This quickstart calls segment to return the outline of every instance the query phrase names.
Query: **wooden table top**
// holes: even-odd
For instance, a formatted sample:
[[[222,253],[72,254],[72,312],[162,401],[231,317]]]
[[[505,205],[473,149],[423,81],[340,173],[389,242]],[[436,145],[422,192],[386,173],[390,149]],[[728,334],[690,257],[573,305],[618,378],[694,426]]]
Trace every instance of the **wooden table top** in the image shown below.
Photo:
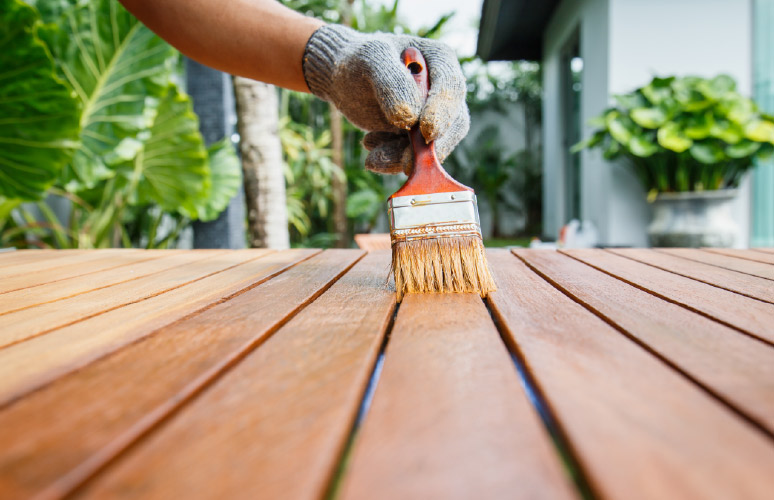
[[[489,260],[499,289],[486,302],[473,295],[408,295],[398,308],[385,282],[390,252],[287,250],[130,251],[19,251],[0,254],[0,498],[282,498],[405,499],[463,498],[770,499],[774,490],[774,250],[544,250],[490,251]]]

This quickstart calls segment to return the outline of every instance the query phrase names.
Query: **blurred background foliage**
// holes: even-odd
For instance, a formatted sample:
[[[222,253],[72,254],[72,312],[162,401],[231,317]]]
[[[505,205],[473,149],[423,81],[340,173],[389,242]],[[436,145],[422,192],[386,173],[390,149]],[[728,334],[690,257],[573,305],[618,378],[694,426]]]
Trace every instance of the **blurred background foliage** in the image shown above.
[[[230,142],[220,142],[206,149],[189,96],[180,88],[180,54],[146,28],[114,0],[49,0],[26,3],[19,0],[0,0],[1,39],[10,50],[3,50],[0,80],[0,142],[4,143],[0,157],[0,204],[0,246],[34,246],[68,248],[93,248],[123,246],[167,247],[190,221],[215,219],[241,186],[241,169]]]
[[[114,0],[0,0],[0,36],[12,50],[0,50],[0,221],[0,246],[82,248],[118,246],[163,247],[176,246],[179,233],[193,220],[214,220],[241,186],[241,170],[230,141],[224,140],[206,149],[189,96],[184,92],[180,55],[133,18]],[[364,232],[387,232],[385,199],[403,183],[404,176],[377,176],[364,169],[363,133],[318,99],[307,94],[280,89],[280,136],[285,162],[289,227],[292,246],[352,246],[352,235]],[[483,218],[489,220],[486,236],[504,240],[540,232],[540,67],[530,63],[485,64],[473,56],[460,61],[468,80],[468,100],[474,124],[470,135],[445,163],[451,173],[478,191]],[[444,13],[424,27],[412,30],[398,15],[399,0],[390,3],[361,0],[281,0],[286,5],[302,13],[367,32],[380,31],[439,38],[454,13]],[[524,130],[494,125],[505,120],[516,120]],[[39,63],[33,71],[25,66],[31,59]],[[45,96],[39,100],[26,98],[31,92]]]

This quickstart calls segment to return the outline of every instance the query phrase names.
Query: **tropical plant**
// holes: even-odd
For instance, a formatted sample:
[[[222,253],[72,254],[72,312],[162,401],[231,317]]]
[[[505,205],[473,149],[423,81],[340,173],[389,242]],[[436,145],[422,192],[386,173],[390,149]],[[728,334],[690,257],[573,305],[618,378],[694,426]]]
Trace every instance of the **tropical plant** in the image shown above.
[[[615,96],[617,105],[607,109],[592,122],[598,128],[589,139],[574,146],[573,152],[588,148],[602,148],[604,158],[610,160],[625,158],[634,169],[651,198],[660,192],[702,191],[737,187],[746,171],[750,169],[755,158],[771,155],[774,150],[774,117],[761,113],[755,103],[737,92],[735,81],[728,75],[720,75],[710,79],[695,77],[655,77],[650,83],[627,94]]]
[[[18,0],[0,0],[0,196],[5,197],[7,206],[14,203],[10,200],[28,200],[39,199],[48,187],[52,185],[76,149],[79,131],[78,114],[78,103],[71,94],[70,88],[55,74],[53,62],[47,48],[38,35],[41,25],[38,15],[34,9]],[[0,215],[8,216],[10,211],[0,211]]]
[[[8,70],[0,74],[0,96],[11,97],[0,101],[4,118],[0,123],[0,141],[13,145],[0,154],[0,194],[6,198],[2,205],[16,204],[12,210],[0,210],[1,244],[31,244],[64,247],[92,247],[169,244],[190,219],[212,220],[224,209],[241,184],[241,171],[230,141],[222,141],[206,150],[189,97],[178,85],[179,54],[113,0],[54,0],[37,3],[39,11],[17,0],[1,0],[2,42],[14,49],[9,56],[3,50],[0,58],[9,57]],[[41,199],[45,194],[67,198],[73,203],[68,221],[62,221],[42,202],[37,207],[44,220],[40,222],[20,201]],[[164,235],[156,235],[164,220],[175,221]]]

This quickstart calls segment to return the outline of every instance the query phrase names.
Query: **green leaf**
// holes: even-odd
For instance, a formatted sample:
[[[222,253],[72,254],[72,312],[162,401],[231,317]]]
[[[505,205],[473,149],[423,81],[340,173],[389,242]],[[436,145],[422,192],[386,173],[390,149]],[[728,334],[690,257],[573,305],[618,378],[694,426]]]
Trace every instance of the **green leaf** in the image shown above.
[[[725,149],[726,154],[728,157],[737,159],[750,157],[756,153],[761,147],[761,143],[747,140],[742,140],[736,144],[730,145]]]
[[[695,140],[702,139],[709,137],[715,123],[713,115],[711,111],[700,114],[695,114],[688,117],[685,127],[683,128],[683,132],[687,137]]]
[[[242,187],[242,172],[241,165],[230,139],[226,138],[211,145],[207,150],[211,175],[211,181],[209,190],[198,207],[197,213],[200,220],[207,221],[216,219],[226,208],[232,199]]]
[[[632,133],[626,122],[618,112],[608,113],[606,119],[607,125],[610,135],[617,141],[623,145],[627,145],[631,139]]]
[[[647,157],[651,156],[659,150],[658,146],[646,137],[644,136],[634,136],[631,140],[628,146],[631,153],[636,156],[641,157]]]
[[[198,129],[198,119],[193,111],[190,98],[174,85],[170,85],[158,106],[157,114],[149,130],[149,137],[144,140],[142,148],[132,162],[123,165],[122,171],[136,188],[137,200],[132,200],[135,204],[156,203],[167,212],[177,212],[192,218],[198,217],[197,208],[206,197],[210,188],[210,172],[207,162],[207,156],[202,137]]]
[[[53,184],[77,147],[78,131],[78,102],[67,87],[55,74],[53,61],[38,35],[39,22],[36,10],[18,0],[0,0],[0,195],[28,200],[40,199],[47,188]]]
[[[678,125],[673,122],[668,122],[658,130],[657,136],[658,142],[664,148],[675,152],[680,153],[690,148],[693,143],[692,140],[684,136],[680,130]]]
[[[362,217],[367,218],[371,218],[378,211],[382,209],[383,201],[379,193],[372,190],[361,190],[347,196],[346,213],[347,217],[356,218]]]
[[[82,145],[65,171],[62,180],[70,191],[92,186],[99,180],[113,175],[103,157],[119,145],[126,137],[134,137],[147,126],[152,113],[148,112],[165,92],[178,53],[138,21],[115,0],[91,0],[74,4],[60,15],[55,24],[47,28],[42,35],[52,51],[61,75],[75,91],[82,105],[80,120]]]
[[[758,142],[770,142],[774,143],[774,123],[764,120],[755,120],[747,125],[744,130],[744,136],[748,139]]]
[[[726,120],[716,120],[713,124],[710,130],[710,135],[730,144],[734,144],[740,141],[743,137],[743,131],[736,125]]]
[[[664,78],[655,77],[650,83],[641,89],[642,94],[654,105],[658,105],[672,98],[672,90],[670,85],[675,79],[674,77]]]
[[[653,129],[659,128],[667,119],[666,113],[662,110],[658,108],[654,108],[640,107],[640,108],[631,109],[630,116],[633,121],[644,128]]]
[[[722,148],[716,144],[704,142],[705,143],[696,143],[691,146],[690,153],[692,157],[701,163],[706,164],[716,164],[724,160],[725,156]]]

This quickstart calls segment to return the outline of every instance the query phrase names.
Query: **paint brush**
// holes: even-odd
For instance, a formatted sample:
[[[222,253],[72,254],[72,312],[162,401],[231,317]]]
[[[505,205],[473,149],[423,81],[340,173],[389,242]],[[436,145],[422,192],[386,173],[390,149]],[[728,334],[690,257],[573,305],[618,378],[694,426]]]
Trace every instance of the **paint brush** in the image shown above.
[[[402,300],[403,294],[432,292],[443,293],[477,293],[485,297],[496,288],[488,267],[482,237],[475,193],[472,189],[454,180],[443,168],[437,159],[433,142],[426,143],[417,123],[409,132],[413,154],[414,166],[405,184],[389,198],[388,207],[392,252],[392,266],[398,302]],[[425,101],[431,85],[423,56],[416,48],[407,48],[400,57],[414,79]]]

